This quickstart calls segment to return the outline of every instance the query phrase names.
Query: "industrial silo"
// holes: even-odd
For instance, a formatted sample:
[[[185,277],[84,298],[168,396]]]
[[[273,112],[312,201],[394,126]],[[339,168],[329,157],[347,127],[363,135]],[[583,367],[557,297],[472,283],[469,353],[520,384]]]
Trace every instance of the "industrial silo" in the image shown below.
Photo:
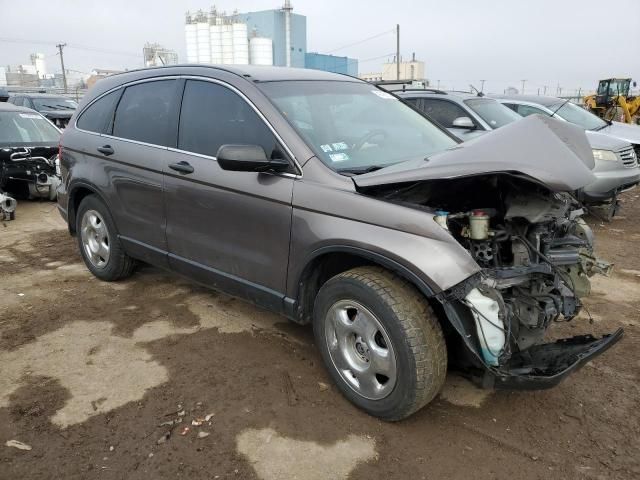
[[[210,25],[210,33],[211,63],[216,64],[222,64],[222,54],[221,31],[222,25],[217,22],[214,24]]]
[[[254,65],[273,65],[273,43],[270,38],[258,37],[252,37],[249,41],[249,45],[250,63]]]
[[[187,63],[198,63],[198,48],[197,29],[197,25],[194,23],[186,23],[185,28],[186,51],[187,55]],[[189,22],[189,16],[186,22]]]
[[[197,22],[197,34],[198,56],[198,63],[211,63],[210,38],[210,26],[208,22]]]
[[[233,64],[244,65],[249,64],[248,35],[247,23],[232,23],[233,49]]]
[[[221,26],[221,34],[222,56],[222,64],[233,64],[233,41],[232,24],[226,23]]]

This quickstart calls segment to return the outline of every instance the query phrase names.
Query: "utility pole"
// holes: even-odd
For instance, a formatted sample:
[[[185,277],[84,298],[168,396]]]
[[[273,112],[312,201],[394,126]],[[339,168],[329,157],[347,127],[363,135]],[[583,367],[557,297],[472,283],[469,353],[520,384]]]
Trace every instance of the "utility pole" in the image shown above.
[[[440,80],[438,80],[437,83],[437,89],[440,90]]]
[[[480,92],[483,93],[484,89],[484,85],[486,80],[480,80],[481,84],[481,88]]]
[[[525,92],[525,84],[527,80],[525,79],[520,81],[522,81],[522,87],[521,94],[524,94]]]
[[[396,26],[397,45],[396,52],[396,80],[400,80],[400,27],[398,23]]]
[[[543,95],[547,96],[546,95],[547,89],[548,88],[545,84],[543,87]]]
[[[63,78],[64,92],[67,93],[67,81],[65,68],[64,64],[63,53],[63,49],[66,45],[66,43],[62,44],[57,44],[56,47],[58,48],[60,57],[62,72]]]

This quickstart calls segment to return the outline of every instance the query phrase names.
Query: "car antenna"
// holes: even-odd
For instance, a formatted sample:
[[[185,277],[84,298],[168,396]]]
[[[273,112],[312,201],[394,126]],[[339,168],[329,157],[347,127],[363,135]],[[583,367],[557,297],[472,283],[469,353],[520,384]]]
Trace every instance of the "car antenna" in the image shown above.
[[[484,95],[484,93],[479,90],[474,86],[471,84],[469,84],[470,87],[473,93],[474,89],[478,97],[483,97]]]
[[[553,112],[549,117],[550,118],[554,116],[563,106],[569,102],[569,100],[566,100],[560,104]]]

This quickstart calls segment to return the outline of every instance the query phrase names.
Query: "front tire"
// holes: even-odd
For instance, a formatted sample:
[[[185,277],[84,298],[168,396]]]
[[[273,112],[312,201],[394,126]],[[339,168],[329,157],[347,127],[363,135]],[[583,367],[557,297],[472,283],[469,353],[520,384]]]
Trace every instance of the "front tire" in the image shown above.
[[[411,285],[401,278],[386,270],[376,267],[359,267],[337,275],[324,284],[317,295],[314,308],[314,330],[315,340],[330,375],[344,396],[357,406],[372,415],[390,421],[397,421],[409,416],[431,401],[439,392],[445,380],[447,368],[447,351],[441,327],[426,299]]]
[[[108,210],[102,201],[96,195],[89,195],[80,202],[76,218],[76,230],[80,252],[87,267],[95,276],[104,281],[113,281],[125,278],[132,274],[135,266],[135,261],[125,253],[118,237],[114,222]]]

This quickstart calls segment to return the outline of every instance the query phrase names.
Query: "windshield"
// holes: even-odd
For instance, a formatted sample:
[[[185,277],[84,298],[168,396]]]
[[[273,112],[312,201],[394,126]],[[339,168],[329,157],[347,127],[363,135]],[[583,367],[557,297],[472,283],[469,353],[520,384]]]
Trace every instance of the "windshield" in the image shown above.
[[[34,97],[32,99],[36,110],[50,110],[54,109],[63,110],[75,110],[78,105],[75,101],[64,97]]]
[[[50,144],[59,142],[60,132],[39,114],[35,113],[11,112],[0,112],[0,144],[15,146],[13,145],[36,143],[46,143]]]
[[[570,102],[567,102],[560,107],[561,103],[546,107],[552,111],[556,111],[556,115],[567,121],[578,125],[588,130],[598,130],[607,126],[608,124],[597,116],[578,106]]]
[[[361,173],[411,159],[423,158],[454,146],[458,143],[424,117],[392,95],[366,83],[327,81],[282,81],[259,84],[261,88],[322,161],[331,168],[339,172]]]
[[[478,98],[466,100],[463,102],[494,129],[499,128],[522,118],[522,117],[503,105],[494,100]]]

